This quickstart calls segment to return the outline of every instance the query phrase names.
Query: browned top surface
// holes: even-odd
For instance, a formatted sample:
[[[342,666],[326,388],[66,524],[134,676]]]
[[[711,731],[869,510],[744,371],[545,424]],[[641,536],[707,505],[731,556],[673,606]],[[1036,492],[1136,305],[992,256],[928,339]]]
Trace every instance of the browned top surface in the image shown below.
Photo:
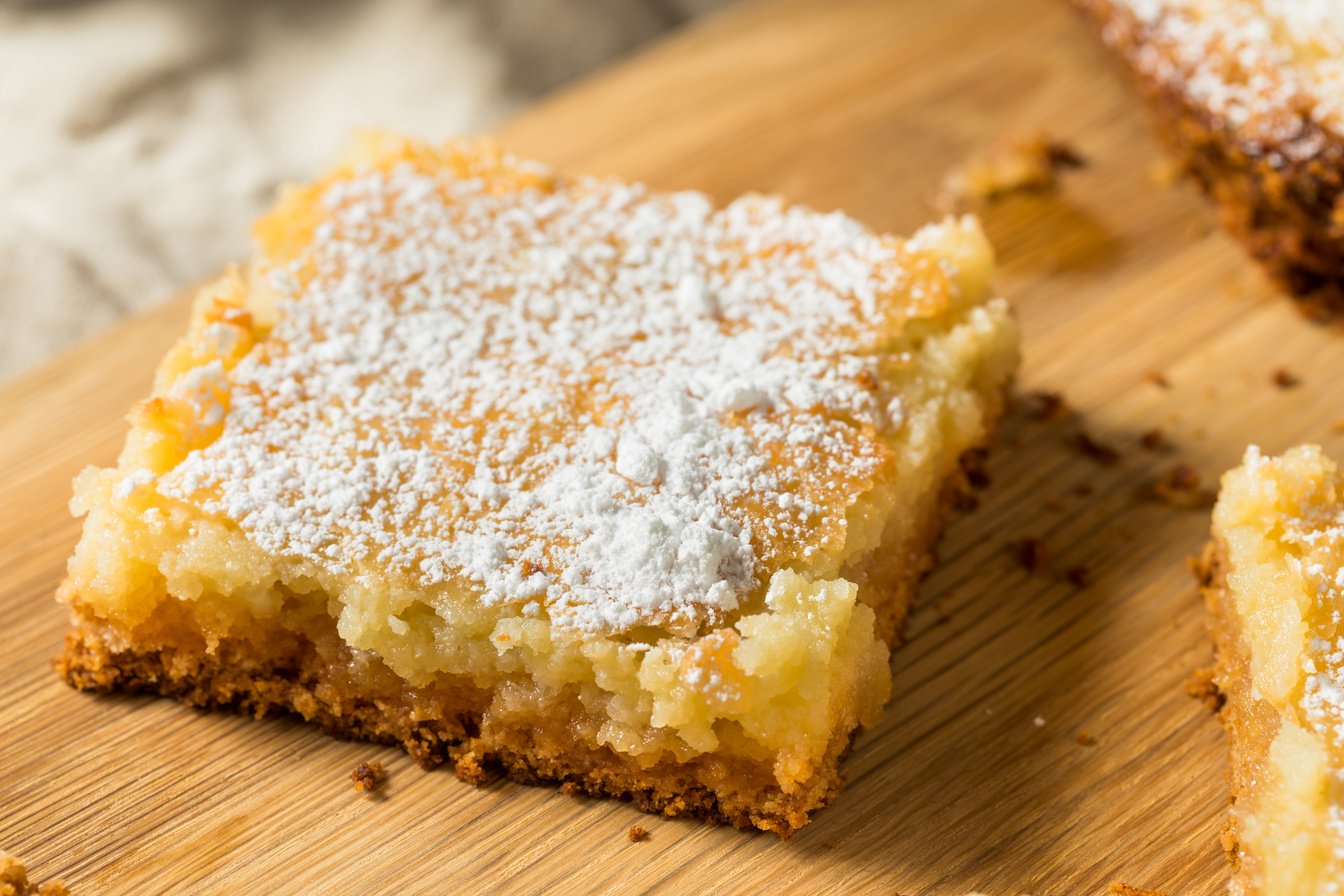
[[[1343,335],[1307,324],[1257,277],[1188,189],[1163,185],[1154,174],[1159,158],[1139,109],[1097,48],[1058,0],[908,2],[779,0],[735,11],[524,115],[502,134],[515,150],[567,168],[707,189],[721,199],[762,188],[823,208],[843,207],[875,227],[907,232],[931,216],[927,203],[946,168],[1009,130],[1043,125],[1091,159],[1056,198],[1010,197],[987,220],[1002,257],[1002,290],[1018,304],[1026,333],[1023,387],[1064,389],[1095,437],[1120,449],[1120,463],[1106,467],[1065,446],[1076,424],[1018,419],[1007,425],[979,511],[953,525],[894,669],[897,694],[882,724],[862,738],[847,765],[848,793],[791,843],[688,822],[648,819],[623,806],[506,784],[470,789],[445,772],[421,773],[394,751],[331,741],[295,723],[201,715],[160,700],[80,696],[58,683],[48,668],[65,623],[51,596],[78,531],[65,510],[69,479],[84,463],[113,460],[128,405],[147,390],[152,364],[184,324],[186,304],[179,300],[0,390],[0,603],[10,612],[0,632],[0,846],[24,855],[37,879],[63,875],[78,893],[230,892],[261,885],[270,892],[628,891],[1098,894],[1113,879],[1184,894],[1220,892],[1226,872],[1217,839],[1225,802],[1222,736],[1215,718],[1182,691],[1190,671],[1207,659],[1201,607],[1183,560],[1201,544],[1207,514],[1136,500],[1134,493],[1182,458],[1211,478],[1255,440],[1271,451],[1308,438],[1341,449],[1330,385],[1344,375]],[[1006,545],[1027,535],[1044,540],[1059,573],[1081,563],[1091,572],[1087,589],[1018,569]],[[386,786],[375,796],[353,792],[350,769],[376,756],[389,768]],[[1170,455],[1141,450],[1140,435],[1158,426],[1177,447]],[[1303,379],[1291,390],[1270,382],[1282,365]],[[629,842],[633,822],[650,829],[648,842]]]

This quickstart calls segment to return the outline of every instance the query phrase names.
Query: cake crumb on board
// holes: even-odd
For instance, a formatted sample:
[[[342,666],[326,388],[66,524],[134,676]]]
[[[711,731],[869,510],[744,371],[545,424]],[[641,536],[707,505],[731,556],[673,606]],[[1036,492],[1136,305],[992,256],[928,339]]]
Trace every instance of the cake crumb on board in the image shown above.
[[[1161,389],[1170,389],[1171,385],[1170,381],[1165,374],[1158,370],[1150,370],[1145,375],[1144,379],[1149,383]]]
[[[1118,463],[1120,459],[1120,453],[1114,448],[1093,438],[1090,434],[1080,431],[1073,438],[1072,445],[1080,453],[1103,466],[1112,466]]]
[[[1026,411],[1032,419],[1042,422],[1053,422],[1065,419],[1072,415],[1072,410],[1061,393],[1047,390],[1036,390],[1025,395]]]
[[[55,880],[40,884],[31,881],[24,863],[14,856],[0,849],[0,896],[70,896],[69,891],[61,881]]]
[[[1161,428],[1153,428],[1144,432],[1140,438],[1140,444],[1144,449],[1155,452],[1159,452],[1169,450],[1172,446],[1165,433]]]
[[[375,760],[362,762],[351,772],[350,777],[354,784],[354,790],[364,792],[373,792],[378,790],[384,780],[384,770],[381,762]]]
[[[1043,575],[1049,571],[1051,555],[1047,545],[1038,538],[1026,537],[1021,539],[1013,545],[1014,556],[1018,565],[1032,575]]]
[[[1200,488],[1201,478],[1197,470],[1185,462],[1179,462],[1169,469],[1155,482],[1138,490],[1137,496],[1142,499],[1158,501],[1172,507],[1183,509],[1194,509],[1212,506],[1215,496],[1211,490]]]
[[[977,489],[986,489],[992,484],[986,465],[987,461],[987,451],[982,448],[973,448],[963,452],[959,460],[959,464],[970,486]]]
[[[1225,701],[1225,697],[1217,685],[1215,678],[1215,667],[1208,666],[1194,670],[1186,682],[1184,688],[1188,695],[1199,700],[1211,711],[1216,713],[1220,711]]]
[[[1273,373],[1271,378],[1274,385],[1281,389],[1291,389],[1301,384],[1301,378],[1286,367],[1279,367]]]
[[[955,211],[976,203],[991,202],[1016,193],[1048,193],[1059,189],[1060,175],[1065,171],[1086,167],[1086,160],[1073,146],[1038,129],[1009,134],[997,141],[985,152],[973,155],[945,176],[936,204],[941,211]]]
[[[646,841],[651,838],[648,830],[638,825],[632,825],[627,832],[627,838],[632,843],[637,843]]]

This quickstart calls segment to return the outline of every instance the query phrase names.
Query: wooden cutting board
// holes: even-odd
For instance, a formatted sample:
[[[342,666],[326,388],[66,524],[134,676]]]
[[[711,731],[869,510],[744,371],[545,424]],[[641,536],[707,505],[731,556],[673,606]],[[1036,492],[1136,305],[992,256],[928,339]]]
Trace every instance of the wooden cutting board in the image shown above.
[[[1253,441],[1274,452],[1305,439],[1344,449],[1331,424],[1344,413],[1331,385],[1344,375],[1343,335],[1306,323],[1258,277],[1190,188],[1162,182],[1159,156],[1135,97],[1061,0],[777,0],[733,10],[525,113],[500,133],[512,148],[571,170],[642,178],[662,187],[697,187],[725,200],[745,190],[772,190],[822,209],[843,208],[878,228],[907,232],[934,215],[928,204],[946,170],[1010,132],[1042,126],[1090,160],[1055,196],[1009,197],[985,211],[1001,260],[1000,288],[1018,307],[1026,335],[1021,388],[1063,390],[1093,437],[1119,449],[1121,461],[1105,467],[1068,446],[1078,421],[1044,423],[1020,414],[1005,426],[979,510],[953,523],[894,668],[896,694],[881,725],[862,736],[847,763],[847,793],[792,841],[637,813],[627,806],[500,782],[475,790],[444,771],[423,773],[396,750],[330,740],[294,722],[204,715],[160,699],[91,697],[68,690],[49,670],[66,622],[51,598],[78,532],[66,509],[70,479],[83,464],[112,462],[124,429],[122,413],[147,390],[153,364],[185,322],[184,297],[0,389],[0,847],[24,856],[37,878],[63,877],[76,893],[528,893],[547,892],[1096,894],[1116,879],[1177,894],[1221,893],[1227,872],[1218,841],[1225,805],[1223,736],[1216,718],[1182,686],[1209,656],[1200,604],[1184,561],[1203,541],[1208,514],[1139,499],[1135,493],[1182,459],[1213,481]],[[1088,587],[1019,569],[1007,545],[1028,535],[1045,541],[1056,572],[1086,566]],[[385,789],[374,798],[352,791],[350,769],[375,757],[391,770]],[[1176,447],[1164,455],[1139,448],[1141,434],[1159,426]],[[1281,365],[1301,375],[1302,385],[1285,391],[1270,380]],[[648,842],[630,843],[625,832],[635,822],[652,832]]]

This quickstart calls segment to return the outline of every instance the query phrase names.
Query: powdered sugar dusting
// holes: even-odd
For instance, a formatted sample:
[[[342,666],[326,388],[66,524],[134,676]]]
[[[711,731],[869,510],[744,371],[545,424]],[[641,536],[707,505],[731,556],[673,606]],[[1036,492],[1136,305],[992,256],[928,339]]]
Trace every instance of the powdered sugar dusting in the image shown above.
[[[159,479],[160,491],[237,522],[261,548],[359,577],[395,570],[422,588],[466,586],[488,604],[515,603],[564,626],[608,633],[648,624],[693,632],[730,614],[776,569],[843,547],[845,511],[891,458],[885,439],[904,419],[898,396],[872,386],[878,366],[905,363],[890,349],[908,315],[945,309],[951,282],[946,264],[850,221],[751,196],[716,212],[700,193],[657,194],[642,187],[589,179],[510,189],[413,161],[361,169],[333,183],[321,194],[314,237],[291,260],[262,260],[260,267],[279,296],[279,323],[228,375],[228,409],[221,436]],[[186,387],[192,395],[213,397],[214,370]],[[927,295],[918,306],[894,300],[916,282]]]
[[[1305,722],[1337,750],[1344,752],[1344,599],[1344,566],[1332,558],[1344,554],[1344,510],[1327,504],[1303,506],[1298,517],[1288,520],[1283,533],[1284,541],[1302,551],[1302,558],[1289,558],[1313,598],[1311,617],[1316,620],[1309,634],[1302,661],[1304,684],[1301,705]]]
[[[118,482],[114,489],[114,496],[121,500],[128,499],[142,489],[155,484],[157,477],[151,470],[141,468],[131,471]]]
[[[1141,31],[1131,56],[1144,72],[1176,87],[1236,128],[1246,129],[1248,139],[1290,140],[1298,136],[1302,116],[1337,131],[1344,122],[1344,5],[1335,0],[1114,0],[1115,4],[1128,10]],[[1315,151],[1309,141],[1292,145],[1292,152],[1308,155]],[[1122,32],[1112,31],[1106,37],[1120,43]]]

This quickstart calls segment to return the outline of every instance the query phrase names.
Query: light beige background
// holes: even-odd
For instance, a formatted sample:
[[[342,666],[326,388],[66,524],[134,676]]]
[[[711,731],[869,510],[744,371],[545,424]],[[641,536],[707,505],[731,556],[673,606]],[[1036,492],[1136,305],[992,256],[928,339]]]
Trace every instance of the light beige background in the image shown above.
[[[0,1],[0,380],[209,275],[248,250],[247,228],[284,180],[308,177],[336,155],[354,127],[385,127],[434,138],[486,130],[526,102],[721,4],[722,0],[406,0],[361,3],[348,0],[253,0],[222,3],[121,0],[16,3]]]

